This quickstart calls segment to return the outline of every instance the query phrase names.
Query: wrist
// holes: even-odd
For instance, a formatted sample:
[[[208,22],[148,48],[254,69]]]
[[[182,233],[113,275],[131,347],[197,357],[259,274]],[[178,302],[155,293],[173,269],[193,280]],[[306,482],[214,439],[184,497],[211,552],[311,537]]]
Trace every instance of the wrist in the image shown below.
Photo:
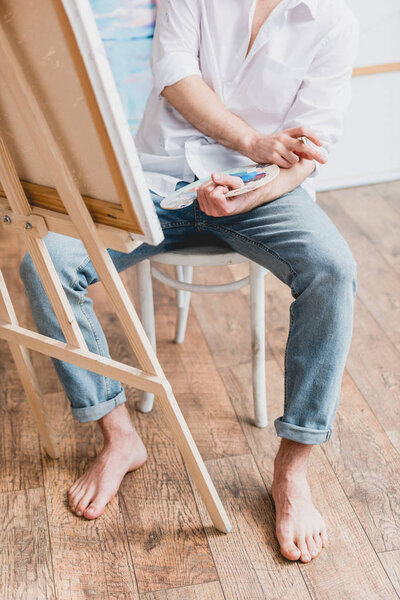
[[[243,148],[240,152],[252,160],[254,160],[253,158],[256,154],[256,149],[258,148],[261,135],[257,130],[250,128],[249,127],[249,131],[243,136],[242,144]]]
[[[252,191],[247,193],[249,203],[251,209],[269,202],[277,198],[277,194],[276,196],[277,191],[274,184],[277,178],[276,178],[264,186]]]

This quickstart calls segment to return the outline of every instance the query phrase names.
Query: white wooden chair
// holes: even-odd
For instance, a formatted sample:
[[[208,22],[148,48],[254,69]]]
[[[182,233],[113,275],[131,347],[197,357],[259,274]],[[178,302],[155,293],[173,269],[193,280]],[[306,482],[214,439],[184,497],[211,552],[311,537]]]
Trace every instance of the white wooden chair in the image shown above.
[[[142,324],[154,349],[156,349],[156,339],[152,282],[152,276],[177,290],[177,316],[175,338],[175,343],[183,343],[186,329],[191,292],[210,293],[227,292],[237,290],[246,285],[250,284],[251,310],[252,375],[255,423],[258,428],[267,426],[267,413],[265,379],[265,317],[264,276],[268,271],[254,262],[231,250],[229,246],[218,245],[184,248],[159,254],[138,264],[138,273]],[[249,262],[249,275],[238,281],[217,285],[192,284],[193,266],[222,266],[244,262]],[[135,407],[142,412],[151,412],[153,405],[154,395],[146,391]],[[175,266],[176,280],[160,270],[152,263],[161,263]]]

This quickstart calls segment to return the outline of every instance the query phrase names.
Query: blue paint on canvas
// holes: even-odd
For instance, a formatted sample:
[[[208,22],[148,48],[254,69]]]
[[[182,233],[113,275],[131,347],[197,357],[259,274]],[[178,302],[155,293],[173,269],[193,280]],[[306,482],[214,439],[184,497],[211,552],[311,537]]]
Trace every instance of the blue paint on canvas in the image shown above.
[[[145,107],[146,101],[152,86],[152,76],[150,66],[150,54],[155,22],[156,3],[146,0],[89,0],[106,50],[132,133],[135,134]]]

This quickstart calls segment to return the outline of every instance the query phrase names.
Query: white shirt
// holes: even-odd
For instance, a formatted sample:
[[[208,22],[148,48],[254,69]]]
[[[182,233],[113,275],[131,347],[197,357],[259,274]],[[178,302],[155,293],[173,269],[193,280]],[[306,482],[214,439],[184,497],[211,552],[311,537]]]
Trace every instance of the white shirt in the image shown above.
[[[154,83],[135,139],[148,187],[163,196],[173,193],[177,180],[191,181],[209,176],[211,172],[253,163],[249,158],[218,143],[195,128],[160,94],[165,86],[173,84],[187,76],[195,74],[201,76],[229,109],[257,130],[266,134],[301,125],[308,126],[320,137],[327,155],[340,136],[343,126],[343,117],[351,98],[350,81],[359,41],[359,22],[344,0],[282,0],[272,11],[260,29],[249,54],[246,58],[256,0],[161,0],[158,10],[151,56],[151,61]],[[312,180],[322,166],[315,161],[316,170],[301,184],[315,200],[315,190]]]

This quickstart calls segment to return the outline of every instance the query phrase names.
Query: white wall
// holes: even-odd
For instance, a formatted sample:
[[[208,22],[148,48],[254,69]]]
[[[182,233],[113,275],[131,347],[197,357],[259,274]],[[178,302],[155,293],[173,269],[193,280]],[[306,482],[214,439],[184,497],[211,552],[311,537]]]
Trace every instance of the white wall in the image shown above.
[[[360,76],[352,78],[352,101],[345,118],[344,131],[341,139],[333,149],[326,165],[322,166],[320,174],[314,180],[317,191],[385,181],[400,179],[400,71],[386,73]],[[346,0],[349,6],[359,20],[361,29],[359,50],[355,66],[359,67],[389,63],[400,62],[400,0]]]

